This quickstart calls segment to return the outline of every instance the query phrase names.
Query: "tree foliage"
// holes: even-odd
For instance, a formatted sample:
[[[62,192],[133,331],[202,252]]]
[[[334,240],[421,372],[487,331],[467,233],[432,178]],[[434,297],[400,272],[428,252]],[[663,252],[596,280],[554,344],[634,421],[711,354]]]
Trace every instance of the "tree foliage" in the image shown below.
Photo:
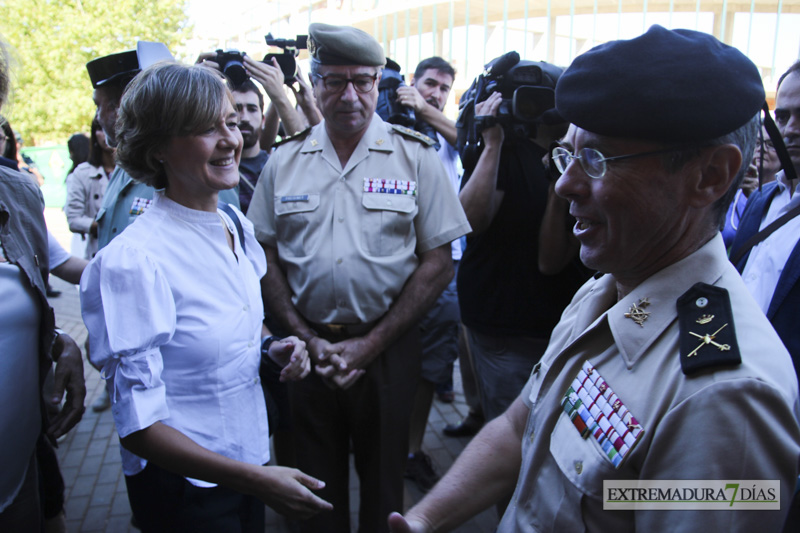
[[[65,142],[72,133],[89,130],[95,108],[92,98],[92,89],[85,66],[88,61],[104,55],[134,49],[138,40],[164,42],[172,52],[182,44],[190,30],[185,12],[186,0],[0,0],[0,33],[13,49],[16,64],[12,66],[13,93],[2,110],[16,131],[22,133],[26,140]]]

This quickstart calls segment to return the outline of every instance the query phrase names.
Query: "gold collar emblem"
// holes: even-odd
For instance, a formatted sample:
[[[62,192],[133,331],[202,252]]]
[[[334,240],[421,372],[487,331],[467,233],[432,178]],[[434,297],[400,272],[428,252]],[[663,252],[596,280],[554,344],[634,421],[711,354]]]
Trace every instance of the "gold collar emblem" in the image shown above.
[[[649,317],[650,312],[643,310],[650,305],[648,298],[644,298],[639,300],[638,304],[633,302],[628,312],[624,314],[625,317],[631,319],[642,328],[643,324]]]

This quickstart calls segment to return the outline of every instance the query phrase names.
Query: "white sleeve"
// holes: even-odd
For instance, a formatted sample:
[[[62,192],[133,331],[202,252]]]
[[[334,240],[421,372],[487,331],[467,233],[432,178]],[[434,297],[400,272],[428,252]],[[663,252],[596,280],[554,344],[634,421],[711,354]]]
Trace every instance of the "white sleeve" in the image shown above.
[[[169,417],[164,383],[161,379],[163,363],[160,347],[171,340],[176,326],[176,309],[173,295],[167,281],[154,262],[140,251],[113,241],[110,245],[100,251],[86,269],[81,279],[81,299],[82,315],[90,336],[90,360],[102,369],[102,379],[111,380],[112,412],[119,435],[123,437]]]
[[[49,270],[51,271],[58,267],[67,261],[71,256],[58,242],[48,229],[47,233],[48,237],[49,261]]]

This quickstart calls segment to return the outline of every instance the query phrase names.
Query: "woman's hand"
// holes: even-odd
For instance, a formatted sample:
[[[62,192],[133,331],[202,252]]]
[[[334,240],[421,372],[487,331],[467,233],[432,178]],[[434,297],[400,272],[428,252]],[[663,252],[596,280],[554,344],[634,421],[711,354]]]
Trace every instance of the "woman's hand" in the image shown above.
[[[275,341],[270,345],[268,353],[270,358],[279,365],[283,367],[280,377],[281,382],[301,380],[310,372],[310,361],[308,352],[306,348],[306,343],[295,336],[290,336],[279,341]]]
[[[333,509],[332,504],[318,497],[312,491],[324,488],[324,482],[307,475],[296,469],[277,466],[258,467],[254,495],[266,504],[281,514],[296,519],[307,519],[322,511],[329,511]]]
[[[328,511],[334,508],[331,504],[315,495],[312,491],[324,488],[325,483],[294,469],[275,466],[263,466],[244,463],[221,455],[201,446],[179,431],[160,422],[120,438],[122,446],[133,453],[150,461],[165,469],[185,477],[191,477],[219,484],[241,493],[252,495],[282,514],[301,519],[308,518],[322,511]]]

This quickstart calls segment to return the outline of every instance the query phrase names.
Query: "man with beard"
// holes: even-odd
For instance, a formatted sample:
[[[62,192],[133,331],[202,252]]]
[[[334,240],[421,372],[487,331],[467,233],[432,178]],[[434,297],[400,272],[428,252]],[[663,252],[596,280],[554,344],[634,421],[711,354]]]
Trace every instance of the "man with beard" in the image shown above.
[[[249,79],[232,91],[239,117],[239,128],[243,138],[243,147],[239,170],[240,179],[239,188],[239,198],[242,211],[246,213],[258,178],[269,156],[267,152],[261,148],[260,137],[263,129],[264,117],[263,113],[264,103],[263,96],[253,81]]]

